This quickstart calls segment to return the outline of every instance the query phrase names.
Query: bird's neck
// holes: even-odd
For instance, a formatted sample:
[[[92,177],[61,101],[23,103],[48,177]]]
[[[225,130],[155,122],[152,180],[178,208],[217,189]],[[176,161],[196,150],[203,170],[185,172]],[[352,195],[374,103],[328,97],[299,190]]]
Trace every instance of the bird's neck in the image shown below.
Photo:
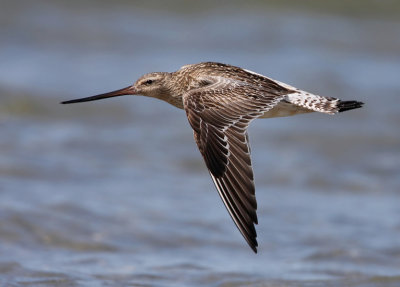
[[[182,96],[184,92],[179,88],[180,84],[172,77],[167,81],[166,80],[164,86],[152,96],[156,98],[165,101],[174,106],[178,108],[183,109],[183,105]]]

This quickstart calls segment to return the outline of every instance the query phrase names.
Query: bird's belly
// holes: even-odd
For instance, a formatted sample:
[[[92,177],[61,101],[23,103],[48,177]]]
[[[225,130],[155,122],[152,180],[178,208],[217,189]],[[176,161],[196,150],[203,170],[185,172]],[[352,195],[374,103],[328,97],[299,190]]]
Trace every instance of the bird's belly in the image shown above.
[[[309,113],[314,111],[298,106],[294,105],[290,103],[281,101],[275,107],[268,111],[263,114],[260,118],[265,118],[282,117],[291,116],[304,113]]]

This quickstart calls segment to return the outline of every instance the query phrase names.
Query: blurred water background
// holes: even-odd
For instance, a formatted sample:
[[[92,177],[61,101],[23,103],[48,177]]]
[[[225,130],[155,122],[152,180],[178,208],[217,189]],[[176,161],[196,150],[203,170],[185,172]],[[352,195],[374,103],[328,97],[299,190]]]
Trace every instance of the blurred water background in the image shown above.
[[[398,1],[236,1],[215,3],[211,1],[1,1],[0,18],[0,286],[367,286],[400,286],[400,119],[399,106],[400,84],[400,6]],[[366,102],[365,108],[331,116],[316,114],[256,121],[249,127],[259,206],[259,254],[253,254],[232,222],[216,192],[195,144],[184,112],[162,102],[142,97],[124,97],[79,105],[61,106],[59,101],[92,95],[125,87],[147,72],[176,70],[182,65],[203,61],[219,61],[243,67],[318,94]]]

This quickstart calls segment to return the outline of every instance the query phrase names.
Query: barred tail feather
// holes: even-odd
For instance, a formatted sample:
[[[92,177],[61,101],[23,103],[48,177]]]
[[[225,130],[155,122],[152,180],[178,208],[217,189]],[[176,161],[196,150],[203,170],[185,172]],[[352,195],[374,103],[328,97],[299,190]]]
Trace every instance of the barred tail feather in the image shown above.
[[[273,80],[274,81],[281,86],[289,90],[288,94],[285,95],[284,101],[292,104],[296,106],[304,108],[310,111],[314,111],[333,115],[339,112],[343,112],[348,110],[360,108],[363,106],[364,102],[354,101],[343,101],[337,98],[329,97],[325,97],[313,94],[299,89],[279,81]]]
[[[334,114],[345,111],[362,107],[363,103],[356,101],[341,101],[340,99],[329,97],[325,97],[317,95],[312,94],[301,90],[297,90],[292,93],[287,94],[285,100],[293,104],[313,111],[330,114]]]
[[[294,92],[286,95],[286,101],[298,106],[308,109],[308,110],[318,112],[330,114],[334,114],[338,112],[338,105],[340,100],[336,98],[329,98],[316,95],[300,90]]]

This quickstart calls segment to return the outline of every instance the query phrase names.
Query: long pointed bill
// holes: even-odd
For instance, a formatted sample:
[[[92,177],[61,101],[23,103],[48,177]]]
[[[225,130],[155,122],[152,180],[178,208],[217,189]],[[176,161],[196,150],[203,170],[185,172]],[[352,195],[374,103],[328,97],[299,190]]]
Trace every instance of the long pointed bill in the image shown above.
[[[66,101],[61,102],[61,104],[67,104],[92,101],[108,98],[126,95],[132,95],[136,94],[136,90],[133,86],[129,86],[118,90],[106,93],[93,96],[84,98],[77,99]]]

